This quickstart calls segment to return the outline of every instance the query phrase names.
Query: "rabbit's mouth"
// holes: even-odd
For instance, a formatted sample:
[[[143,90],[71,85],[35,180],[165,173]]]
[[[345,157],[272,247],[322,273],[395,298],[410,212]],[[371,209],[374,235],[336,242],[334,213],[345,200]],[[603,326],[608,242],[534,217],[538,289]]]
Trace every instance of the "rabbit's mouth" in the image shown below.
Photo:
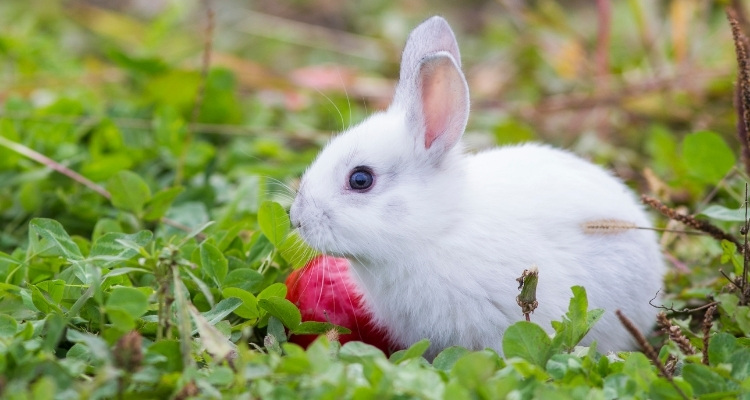
[[[332,232],[331,226],[332,220],[330,214],[323,210],[314,210],[318,212],[309,209],[306,209],[304,214],[290,213],[293,226],[297,229],[301,237],[309,246],[322,253],[339,257],[346,256],[339,246],[336,245],[337,241]]]

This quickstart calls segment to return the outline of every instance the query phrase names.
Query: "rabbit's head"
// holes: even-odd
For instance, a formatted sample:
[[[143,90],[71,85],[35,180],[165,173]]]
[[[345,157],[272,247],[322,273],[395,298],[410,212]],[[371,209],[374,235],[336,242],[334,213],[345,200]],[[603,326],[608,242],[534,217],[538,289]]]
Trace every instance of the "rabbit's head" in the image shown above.
[[[387,259],[413,253],[429,245],[430,239],[443,234],[460,218],[458,210],[463,197],[464,165],[460,143],[469,113],[468,87],[460,66],[460,55],[454,35],[446,21],[439,17],[433,17],[419,25],[410,35],[403,53],[399,81],[393,102],[386,111],[374,114],[358,125],[336,136],[322,151],[303,176],[299,191],[291,209],[292,223],[311,246],[329,254],[362,259]]]

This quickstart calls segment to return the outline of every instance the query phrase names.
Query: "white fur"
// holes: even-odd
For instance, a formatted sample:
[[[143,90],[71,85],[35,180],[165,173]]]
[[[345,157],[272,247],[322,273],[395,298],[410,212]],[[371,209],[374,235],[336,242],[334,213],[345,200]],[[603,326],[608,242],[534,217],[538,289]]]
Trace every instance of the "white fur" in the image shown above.
[[[445,21],[435,16],[414,30],[403,55],[401,78],[393,106],[334,138],[307,171],[291,210],[292,221],[309,244],[325,253],[348,257],[369,309],[395,342],[404,347],[426,337],[432,342],[428,357],[453,344],[475,349],[489,347],[500,351],[502,334],[509,325],[524,318],[516,301],[519,275],[533,265],[539,266],[538,307],[531,318],[552,333],[550,320],[558,320],[566,312],[573,285],[583,285],[587,290],[590,308],[605,308],[605,314],[584,342],[597,341],[601,351],[632,348],[632,340],[613,314],[619,308],[646,332],[651,326],[657,311],[648,304],[660,287],[664,268],[655,234],[647,230],[630,230],[613,234],[594,234],[583,231],[582,223],[606,219],[626,221],[647,228],[651,224],[630,190],[606,171],[568,152],[537,144],[504,147],[474,155],[463,154],[460,143],[425,149],[419,77],[430,56],[458,58],[454,37]],[[348,188],[349,173],[355,166],[370,166],[376,178],[372,189],[363,194]],[[421,57],[413,52],[425,51],[422,43],[438,35],[451,49],[429,48]],[[460,95],[444,106],[460,115],[469,102]],[[460,60],[453,61],[460,80]]]

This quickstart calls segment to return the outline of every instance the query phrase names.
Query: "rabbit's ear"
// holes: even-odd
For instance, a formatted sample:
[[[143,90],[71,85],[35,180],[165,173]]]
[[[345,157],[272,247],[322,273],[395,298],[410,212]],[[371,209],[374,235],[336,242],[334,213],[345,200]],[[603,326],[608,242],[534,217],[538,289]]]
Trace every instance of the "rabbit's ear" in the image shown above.
[[[408,114],[412,122],[412,131],[424,140],[424,147],[432,154],[441,154],[455,146],[462,135],[467,122],[469,111],[469,101],[467,85],[463,75],[451,55],[441,52],[424,59],[420,65],[418,77],[418,91],[416,100]]]
[[[453,32],[445,20],[439,17],[432,17],[417,27],[410,35],[402,56],[400,78],[392,107],[405,111],[408,122],[409,129],[423,144],[428,153],[439,157],[456,144],[462,135],[469,114],[469,99],[467,83],[460,68],[460,55]]]
[[[418,72],[420,64],[423,58],[440,51],[448,52],[454,59],[459,68],[461,67],[459,48],[454,35],[447,21],[440,17],[435,16],[428,19],[415,28],[410,34],[402,54],[400,72],[399,82],[408,82],[413,81],[414,77]]]

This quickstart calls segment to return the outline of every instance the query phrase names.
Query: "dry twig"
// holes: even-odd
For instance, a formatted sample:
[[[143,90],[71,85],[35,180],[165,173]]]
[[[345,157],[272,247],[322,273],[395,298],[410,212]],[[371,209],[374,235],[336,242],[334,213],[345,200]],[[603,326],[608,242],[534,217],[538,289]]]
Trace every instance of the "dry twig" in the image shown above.
[[[204,39],[201,63],[200,80],[198,90],[195,98],[190,120],[191,123],[196,123],[198,119],[201,110],[205,95],[206,85],[211,63],[212,44],[215,25],[215,14],[211,6],[210,0],[201,0],[206,14],[206,25],[204,31]]]
[[[665,363],[665,369],[667,370],[669,374],[674,375],[679,359],[675,355],[671,354],[669,354]]]
[[[596,0],[597,14],[598,24],[596,52],[596,73],[599,78],[606,77],[609,73],[609,49],[611,33],[612,7],[611,0]]]
[[[201,66],[199,84],[194,102],[190,120],[192,124],[196,123],[199,116],[203,104],[207,82],[211,61],[211,54],[214,26],[214,12],[211,6],[210,0],[202,0],[201,3],[205,11],[206,17],[206,23],[204,31],[204,39]],[[180,185],[183,178],[184,167],[189,149],[195,132],[189,130],[186,134],[175,175],[175,185]]]
[[[673,380],[673,376],[660,361],[657,353],[653,347],[649,344],[642,332],[623,314],[621,310],[617,309],[615,313],[622,324],[635,340],[641,348],[643,352],[659,370],[663,377],[665,377],[673,386],[683,399],[687,400],[688,398],[675,382]]]
[[[669,339],[676,343],[682,352],[687,355],[694,355],[697,351],[684,334],[679,326],[675,325],[667,318],[666,314],[662,312],[657,315],[657,321],[663,333],[669,337]]]
[[[750,251],[745,251],[743,259],[743,269],[741,277],[739,279],[739,286],[740,296],[739,294],[740,305],[747,305],[749,295],[747,286],[748,280],[748,265],[750,262]],[[744,204],[745,212],[745,221],[741,230],[744,240],[744,248],[748,249],[748,235],[750,228],[750,220],[748,220],[748,184],[746,181],[745,186],[745,200]]]
[[[111,197],[110,193],[103,187],[63,165],[32,149],[19,143],[12,141],[0,135],[0,145],[41,164],[60,173],[85,186],[101,195],[109,200]]]
[[[99,194],[107,200],[111,200],[111,194],[103,187],[56,161],[28,147],[0,136],[0,145],[41,164],[46,166],[79,183]],[[189,233],[192,232],[192,228],[186,226],[163,216],[160,221],[165,224]],[[195,237],[200,240],[206,239],[204,233],[199,233]]]
[[[748,57],[748,38],[742,30],[741,24],[738,20],[739,11],[729,6],[726,11],[731,28],[735,49],[738,68],[738,80],[735,92],[735,104],[738,116],[737,129],[738,136],[741,144],[743,160],[746,172],[750,175],[750,139],[748,136],[750,120],[750,67]]]
[[[736,238],[732,235],[705,221],[699,220],[693,216],[683,214],[665,205],[656,199],[646,195],[642,195],[641,199],[643,203],[648,205],[655,209],[670,219],[678,221],[690,227],[706,233],[718,240],[726,240],[735,244],[739,253],[744,253],[745,246]]]
[[[702,362],[705,366],[709,364],[709,358],[708,354],[709,346],[710,332],[713,322],[713,318],[715,311],[716,313],[717,305],[715,304],[708,308],[704,317],[702,328],[703,338],[702,337],[703,345],[703,353]]]
[[[653,304],[654,298],[649,301],[649,304],[653,307],[661,309],[675,313],[690,313],[699,311],[710,307],[719,304],[719,302],[712,302],[699,307],[693,308],[685,308],[678,310],[672,307],[668,307],[663,305],[657,305]]]

